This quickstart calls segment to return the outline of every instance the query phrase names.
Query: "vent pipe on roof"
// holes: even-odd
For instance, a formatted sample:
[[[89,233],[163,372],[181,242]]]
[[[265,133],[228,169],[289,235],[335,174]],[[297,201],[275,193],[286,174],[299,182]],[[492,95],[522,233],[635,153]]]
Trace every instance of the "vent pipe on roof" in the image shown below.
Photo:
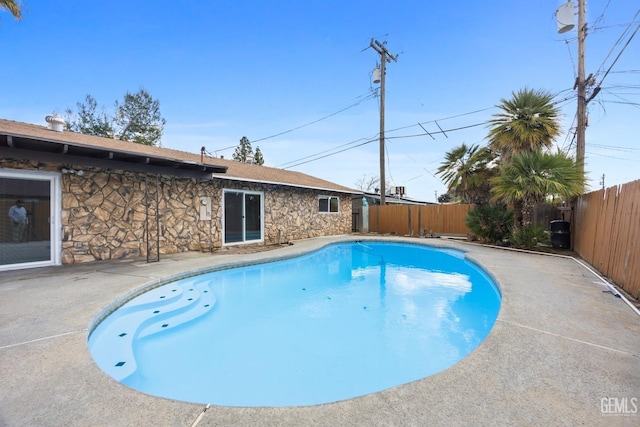
[[[65,122],[63,118],[57,114],[52,114],[54,115],[49,115],[45,117],[45,119],[48,124],[49,129],[50,129],[57,132],[63,132],[63,130]]]

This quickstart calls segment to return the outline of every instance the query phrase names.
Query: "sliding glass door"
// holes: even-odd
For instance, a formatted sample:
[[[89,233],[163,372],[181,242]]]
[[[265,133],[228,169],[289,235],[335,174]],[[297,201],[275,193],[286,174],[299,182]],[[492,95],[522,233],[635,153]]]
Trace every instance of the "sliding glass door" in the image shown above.
[[[263,194],[258,192],[253,192],[234,190],[224,190],[224,214],[223,219],[224,229],[223,244],[230,244],[247,242],[258,242],[263,240]]]
[[[60,252],[61,248],[59,219],[60,215],[60,174],[0,169],[0,237],[0,270],[6,270],[60,264]]]

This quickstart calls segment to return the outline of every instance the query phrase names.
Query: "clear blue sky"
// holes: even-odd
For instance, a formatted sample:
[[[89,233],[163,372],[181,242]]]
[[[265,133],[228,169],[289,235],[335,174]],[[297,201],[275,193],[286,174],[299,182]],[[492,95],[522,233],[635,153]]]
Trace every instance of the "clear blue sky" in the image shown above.
[[[509,0],[440,2],[414,1],[179,1],[62,1],[23,0],[23,21],[15,21],[8,12],[0,11],[0,50],[3,60],[0,69],[0,118],[44,125],[44,117],[53,112],[63,113],[89,94],[108,109],[128,91],[134,92],[143,86],[160,104],[166,123],[162,146],[197,153],[203,145],[211,153],[230,158],[240,138],[246,136],[263,151],[267,166],[288,167],[353,188],[359,179],[379,175],[379,102],[372,94],[371,74],[380,56],[369,47],[371,38],[386,42],[389,51],[400,56],[387,67],[386,93],[387,179],[391,185],[406,186],[407,196],[430,202],[446,188],[433,174],[448,151],[461,144],[486,144],[487,122],[501,99],[524,87],[546,90],[558,95],[563,116],[563,135],[556,141],[559,147],[569,147],[575,115],[576,32],[557,35],[554,12],[564,0],[523,1]],[[635,35],[604,81],[602,92],[589,105],[586,153],[591,189],[598,189],[604,173],[606,186],[628,182],[640,177],[640,34]],[[638,2],[627,0],[587,0],[589,29],[586,45],[586,70],[600,80],[640,21]],[[615,44],[635,15],[635,23],[619,45]],[[425,136],[419,122],[430,132],[445,130],[447,135]],[[325,156],[347,148],[351,149],[312,161],[319,154]],[[480,124],[457,132],[450,129]]]

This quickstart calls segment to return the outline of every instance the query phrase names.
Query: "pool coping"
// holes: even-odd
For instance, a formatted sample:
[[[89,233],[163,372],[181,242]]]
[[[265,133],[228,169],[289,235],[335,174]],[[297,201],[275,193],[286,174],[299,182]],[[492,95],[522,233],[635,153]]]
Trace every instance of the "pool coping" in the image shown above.
[[[538,424],[633,425],[640,421],[631,404],[640,397],[640,319],[629,307],[602,287],[590,273],[570,259],[550,257],[467,244],[453,240],[351,235],[301,240],[288,247],[248,255],[218,255],[191,253],[164,256],[159,263],[109,262],[10,272],[0,277],[0,425],[201,425],[511,425]],[[384,391],[340,402],[306,407],[246,408],[197,405],[149,396],[126,388],[102,372],[93,362],[86,345],[89,329],[97,314],[117,300],[148,285],[183,275],[184,269],[196,273],[215,266],[297,256],[334,242],[365,239],[402,241],[463,250],[467,258],[484,268],[500,288],[503,300],[496,324],[483,343],[458,364],[433,376]],[[626,401],[628,413],[620,413]]]

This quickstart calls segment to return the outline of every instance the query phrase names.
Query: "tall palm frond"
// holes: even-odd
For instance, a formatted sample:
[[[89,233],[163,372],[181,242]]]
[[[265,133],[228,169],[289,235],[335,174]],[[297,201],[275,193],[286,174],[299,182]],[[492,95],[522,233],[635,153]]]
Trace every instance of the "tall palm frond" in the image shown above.
[[[584,192],[586,180],[584,171],[573,159],[562,153],[551,154],[539,150],[531,152],[523,152],[513,154],[510,161],[501,165],[500,174],[491,180],[493,186],[492,191],[494,200],[510,203],[522,202],[523,208],[523,225],[529,225],[531,221],[531,210],[535,204],[541,202],[548,196],[556,196],[566,199],[572,198]]]
[[[462,145],[453,149],[445,154],[445,159],[435,173],[440,175],[448,189],[449,193],[459,196],[466,202],[480,204],[488,201],[490,195],[489,178],[493,176],[493,171],[490,164],[495,158],[494,154],[486,147],[480,147],[477,145],[468,146],[463,143]]]
[[[0,0],[0,9],[4,9],[9,11],[17,20],[21,20],[22,16],[21,11],[21,5],[15,0]]]
[[[495,115],[489,122],[490,130],[488,136],[491,148],[502,154],[507,161],[511,154],[524,151],[534,151],[538,149],[551,147],[554,139],[560,134],[559,111],[552,102],[553,96],[549,93],[544,91],[525,88],[515,92],[510,100],[502,99],[501,104],[497,106],[503,111]]]

